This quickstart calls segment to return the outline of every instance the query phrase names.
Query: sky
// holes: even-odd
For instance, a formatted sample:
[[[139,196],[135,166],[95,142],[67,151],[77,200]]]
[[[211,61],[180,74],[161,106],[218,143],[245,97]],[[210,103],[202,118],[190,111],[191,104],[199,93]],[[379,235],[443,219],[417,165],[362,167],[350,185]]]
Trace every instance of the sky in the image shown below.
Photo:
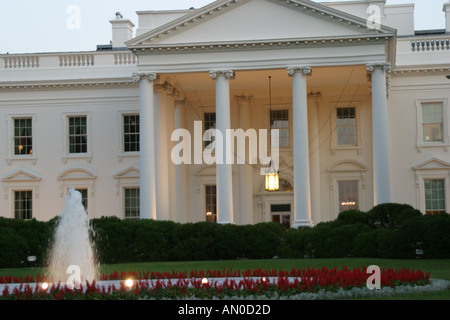
[[[153,10],[165,10],[198,8],[213,2],[213,0],[0,0],[0,11],[3,15],[0,19],[0,54],[8,53],[33,53],[48,52],[89,51],[96,50],[97,45],[108,44],[112,38],[109,20],[114,19],[116,12],[121,12],[125,19],[130,19],[137,27],[138,21],[136,11]],[[445,29],[445,15],[442,10],[443,4],[450,0],[387,0],[386,5],[393,4],[415,3],[415,30]],[[325,0],[331,2],[343,0]]]

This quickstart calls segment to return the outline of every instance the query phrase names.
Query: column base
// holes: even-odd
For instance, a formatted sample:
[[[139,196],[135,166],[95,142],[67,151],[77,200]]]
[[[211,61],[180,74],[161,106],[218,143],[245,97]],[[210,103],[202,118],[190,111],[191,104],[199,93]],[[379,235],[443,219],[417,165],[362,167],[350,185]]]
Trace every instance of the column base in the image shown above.
[[[295,221],[291,228],[306,227],[313,227],[314,225],[313,221],[311,220],[297,220],[299,221]]]

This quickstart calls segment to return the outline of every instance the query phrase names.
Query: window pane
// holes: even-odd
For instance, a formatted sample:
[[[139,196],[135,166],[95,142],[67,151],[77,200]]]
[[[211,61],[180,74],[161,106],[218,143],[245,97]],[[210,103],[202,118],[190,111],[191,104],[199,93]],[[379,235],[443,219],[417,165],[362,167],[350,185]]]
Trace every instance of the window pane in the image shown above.
[[[125,191],[124,205],[125,207],[125,218],[128,219],[138,219],[140,216],[140,189],[138,188],[126,188]]]
[[[69,117],[69,153],[87,153],[87,117],[83,116],[79,117]]]
[[[290,212],[291,210],[291,205],[289,204],[282,204],[280,205],[271,205],[271,212]]]
[[[348,210],[357,209],[359,208],[358,199],[358,181],[338,181],[339,193],[339,211],[342,212]]]
[[[32,155],[32,118],[22,118],[20,119],[14,119],[14,155]]]
[[[336,122],[337,144],[340,145],[356,145],[356,109],[353,107],[346,108],[338,108],[336,113],[337,117]]]
[[[422,111],[423,133],[423,142],[434,142],[443,141],[443,103],[422,103]]]
[[[14,208],[15,218],[18,219],[28,220],[32,219],[32,191],[15,191]]]
[[[443,128],[443,124],[441,123],[435,123],[437,124],[429,123],[425,123],[427,124],[423,124],[423,138],[424,142],[442,142],[443,140],[443,134],[442,136]]]
[[[425,190],[425,194],[426,214],[433,214],[437,213],[446,212],[445,197],[445,179],[435,179],[433,180],[425,180],[424,183]]]
[[[138,152],[140,149],[140,115],[127,115],[123,117],[124,143],[124,152]]]
[[[274,110],[270,112],[270,128],[273,129],[278,129],[279,131],[279,147],[288,147],[290,146],[289,139],[289,114],[288,110]]]
[[[210,129],[215,129],[216,127],[216,113],[204,113],[204,132],[205,132]],[[211,141],[205,141],[205,148],[211,144],[214,141],[215,137],[213,136],[211,136]]]
[[[217,206],[217,201],[216,203],[217,196],[216,192],[216,188],[215,184],[210,186],[205,186],[205,197],[206,221],[212,222],[216,222]]]

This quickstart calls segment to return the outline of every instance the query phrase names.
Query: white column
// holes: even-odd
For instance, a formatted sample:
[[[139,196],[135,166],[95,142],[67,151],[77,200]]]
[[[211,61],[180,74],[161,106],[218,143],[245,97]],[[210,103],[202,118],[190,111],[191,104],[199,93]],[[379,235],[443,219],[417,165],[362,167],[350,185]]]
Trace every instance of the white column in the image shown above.
[[[176,91],[172,86],[169,92],[167,108],[167,144],[168,144],[167,153],[168,168],[169,192],[168,196],[169,206],[169,220],[176,221],[177,215],[176,201],[173,201],[173,199],[178,197],[176,190],[176,167],[174,163],[171,158],[172,150],[175,144],[171,139],[172,134],[175,129],[175,101]]]
[[[156,177],[156,204],[157,220],[170,220],[169,179],[169,162],[171,159],[169,155],[168,144],[167,107],[167,94],[164,89],[164,85],[157,85],[157,90],[155,96],[155,124],[154,128],[155,132],[155,155],[156,163],[155,167]]]
[[[254,224],[253,199],[253,169],[251,165],[253,159],[250,159],[250,155],[247,150],[245,154],[240,156],[245,156],[245,164],[238,164],[239,180],[239,206],[240,224]],[[235,96],[239,106],[239,129],[246,131],[251,128],[251,104],[252,96]]]
[[[311,68],[307,67],[300,67],[296,68],[287,68],[288,75],[292,77],[293,105],[293,142],[294,164],[294,219],[293,228],[304,226],[312,226],[310,191],[309,145],[308,130],[307,93],[307,83],[306,76],[311,74]]]
[[[140,215],[141,219],[156,219],[156,194],[155,171],[155,161],[154,130],[155,121],[154,116],[154,81],[159,77],[154,73],[136,73],[132,76],[135,81],[139,81],[140,103]]]
[[[227,129],[231,129],[230,100],[230,94],[229,79],[233,77],[234,75],[233,71],[226,70],[228,71],[210,71],[210,77],[216,81],[216,129],[223,135],[223,142],[222,151],[223,159],[216,158],[217,200],[217,223],[224,224],[234,223],[233,210],[232,177],[232,164],[228,160],[233,157],[226,152],[231,149],[226,147],[231,141],[227,138]],[[216,153],[217,155],[218,148],[216,148]]]
[[[315,101],[315,103],[310,106],[310,116],[309,127],[311,135],[310,136],[311,141],[310,142],[309,152],[310,154],[310,166],[311,200],[311,215],[314,221],[321,221],[321,198],[320,167],[320,156],[319,117],[318,113],[320,93],[313,93],[312,96]]]
[[[371,73],[372,83],[372,124],[373,146],[373,165],[374,187],[374,205],[391,202],[390,189],[389,147],[388,128],[387,99],[386,82],[386,72],[390,72],[390,64],[370,64],[366,65],[367,71]]]
[[[181,223],[187,222],[187,216],[186,216],[188,208],[187,197],[188,192],[187,187],[187,165],[183,163],[176,166],[176,222]],[[174,117],[175,119],[175,129],[185,129],[185,100],[176,100],[175,103]]]

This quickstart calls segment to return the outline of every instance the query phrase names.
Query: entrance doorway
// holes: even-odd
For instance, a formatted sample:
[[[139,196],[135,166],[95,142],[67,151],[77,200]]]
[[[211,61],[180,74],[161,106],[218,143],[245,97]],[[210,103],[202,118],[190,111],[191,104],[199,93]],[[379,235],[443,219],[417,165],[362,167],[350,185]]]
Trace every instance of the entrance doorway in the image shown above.
[[[282,224],[288,228],[290,228],[291,224],[290,218],[291,214],[291,204],[271,204],[271,210],[272,222],[276,222]]]

